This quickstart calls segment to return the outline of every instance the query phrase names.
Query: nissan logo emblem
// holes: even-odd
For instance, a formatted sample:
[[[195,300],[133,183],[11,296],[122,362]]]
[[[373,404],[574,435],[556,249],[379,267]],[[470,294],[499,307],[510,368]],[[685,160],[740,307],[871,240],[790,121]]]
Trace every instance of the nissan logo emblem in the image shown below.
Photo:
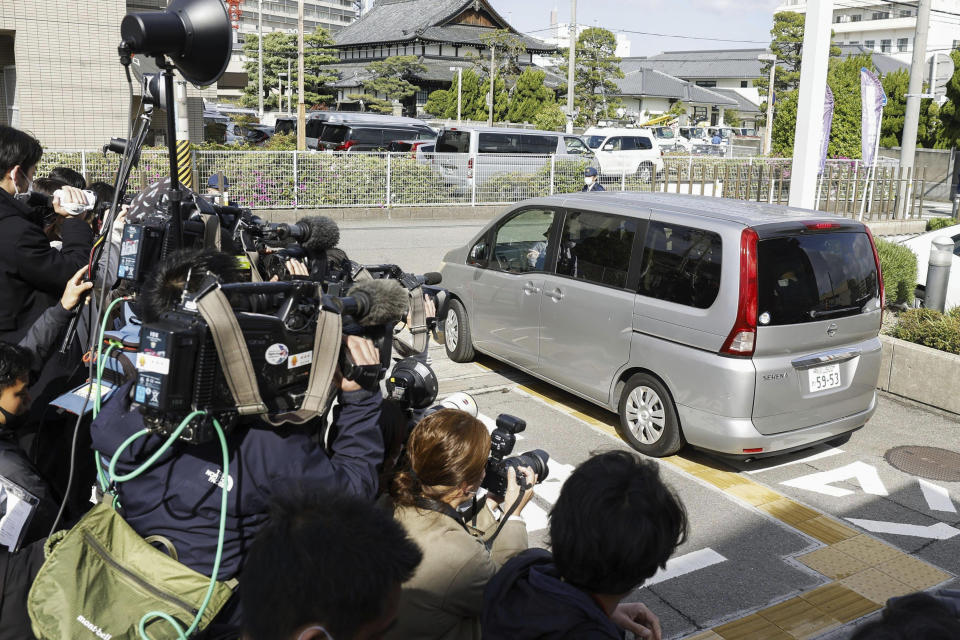
[[[837,332],[839,327],[836,323],[832,323],[827,327],[826,331],[827,335],[832,337],[832,336],[836,335]]]

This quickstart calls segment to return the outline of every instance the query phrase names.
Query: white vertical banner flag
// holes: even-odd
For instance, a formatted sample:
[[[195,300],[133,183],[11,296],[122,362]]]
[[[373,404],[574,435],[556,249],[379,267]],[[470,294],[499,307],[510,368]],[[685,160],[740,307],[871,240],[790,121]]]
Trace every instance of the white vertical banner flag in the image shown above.
[[[835,103],[833,93],[828,84],[825,92],[821,136],[821,145],[820,154],[819,173],[823,174],[829,142]]]
[[[886,104],[887,99],[881,83],[877,76],[865,68],[861,68],[861,92],[862,114],[862,157],[864,166],[872,166],[874,162],[880,130],[883,109]]]

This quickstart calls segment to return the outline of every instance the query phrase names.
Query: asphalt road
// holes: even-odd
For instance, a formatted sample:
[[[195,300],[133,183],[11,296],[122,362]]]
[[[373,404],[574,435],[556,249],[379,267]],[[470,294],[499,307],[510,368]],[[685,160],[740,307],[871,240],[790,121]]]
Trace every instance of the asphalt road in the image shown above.
[[[874,418],[845,445],[819,448],[751,463],[737,463],[689,450],[659,462],[663,477],[683,501],[690,517],[690,534],[663,571],[629,597],[645,601],[661,618],[666,638],[848,638],[854,626],[872,618],[886,597],[936,586],[957,586],[960,573],[960,483],[921,477],[893,467],[884,456],[897,446],[920,445],[960,450],[960,420],[882,395]],[[539,448],[551,453],[550,476],[538,487],[536,500],[524,511],[533,544],[547,546],[547,514],[567,475],[594,451],[628,447],[615,434],[616,416],[484,356],[477,363],[457,364],[448,360],[441,345],[433,344],[431,351],[442,397],[459,390],[473,394],[489,427],[500,412],[524,418],[528,426],[515,452]],[[354,260],[367,263],[395,262],[411,273],[437,270],[445,251],[467,242],[486,221],[399,221],[395,223],[343,223],[341,245]],[[842,610],[830,607],[848,596],[861,599]]]

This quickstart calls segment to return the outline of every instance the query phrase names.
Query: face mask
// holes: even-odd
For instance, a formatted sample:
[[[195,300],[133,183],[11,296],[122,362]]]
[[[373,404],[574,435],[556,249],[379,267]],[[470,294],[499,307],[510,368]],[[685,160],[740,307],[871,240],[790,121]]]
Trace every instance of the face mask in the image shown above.
[[[23,420],[23,416],[13,414],[0,406],[0,414],[2,414],[5,421],[3,424],[0,424],[0,429],[16,430],[19,427]]]
[[[594,181],[592,177],[585,177],[584,182],[585,186],[592,186],[593,182]]]
[[[20,191],[18,183],[16,178],[11,172],[11,177],[15,190],[15,196],[20,196],[18,197],[24,198],[28,197],[31,191],[33,186],[33,181],[27,177],[27,187],[24,191]],[[20,171],[21,174],[23,174],[23,170],[18,168],[15,168]]]

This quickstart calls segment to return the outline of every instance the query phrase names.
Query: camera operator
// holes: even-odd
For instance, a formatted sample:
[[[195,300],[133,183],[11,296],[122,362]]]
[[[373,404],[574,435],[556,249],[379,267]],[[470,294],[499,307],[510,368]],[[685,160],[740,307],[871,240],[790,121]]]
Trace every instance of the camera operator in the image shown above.
[[[322,417],[299,426],[287,425],[275,428],[256,416],[245,417],[227,433],[230,477],[222,478],[220,445],[216,441],[194,446],[178,441],[141,474],[118,487],[125,520],[142,536],[161,534],[170,540],[178,552],[180,562],[207,576],[212,572],[217,546],[221,497],[219,488],[226,488],[229,494],[228,523],[218,579],[227,580],[238,574],[253,537],[268,520],[268,507],[274,496],[282,495],[295,486],[305,490],[336,490],[372,501],[378,489],[377,465],[383,461],[384,445],[379,423],[382,398],[378,392],[366,391],[350,379],[339,379],[339,403],[332,419],[338,434],[329,444],[330,454],[315,439],[324,421]],[[239,282],[243,277],[233,256],[221,252],[187,252],[176,253],[162,264],[142,289],[140,316],[144,322],[152,322],[163,312],[176,306],[184,290],[194,293],[208,274],[214,274],[224,282]],[[131,400],[131,382],[117,389],[91,426],[93,446],[103,460],[108,462],[126,438],[144,429],[143,415]],[[150,434],[134,442],[118,459],[117,472],[125,474],[141,466],[168,438]],[[355,363],[368,366],[379,362],[378,352],[371,341],[353,335],[343,340]]]
[[[532,497],[536,478],[532,470],[521,467],[528,489],[520,489],[514,469],[509,469],[505,496],[488,498],[476,516],[476,527],[469,527],[456,508],[474,498],[484,477],[491,439],[484,424],[465,412],[444,408],[426,417],[414,428],[407,445],[409,468],[396,476],[392,490],[396,517],[423,551],[424,557],[414,576],[403,585],[398,623],[388,637],[403,638],[471,639],[480,637],[479,622],[484,588],[501,564],[527,547],[526,525],[518,515],[511,516],[488,549],[485,541],[499,525],[492,511],[502,502],[507,507],[519,502],[517,515]]]
[[[271,508],[269,523],[257,534],[240,580],[245,638],[252,640],[370,640],[381,638],[396,620],[401,584],[413,575],[422,555],[404,529],[385,512],[366,501],[340,494],[323,492],[278,498]]]
[[[80,219],[72,218],[57,199],[53,204],[55,212],[64,218],[61,230],[63,244],[60,251],[51,247],[36,213],[13,196],[29,194],[36,169],[43,152],[40,143],[28,134],[10,127],[0,126],[0,340],[18,342],[37,318],[54,303],[73,273],[88,261],[93,239],[92,228]],[[79,190],[64,186],[64,202],[84,202],[84,197]]]
[[[623,639],[623,630],[631,631],[638,638],[661,640],[660,625],[656,616],[641,603],[620,603],[629,593],[662,568],[686,535],[687,519],[681,502],[660,479],[657,465],[629,452],[618,450],[597,455],[582,463],[568,478],[550,515],[550,542],[553,554],[543,549],[529,549],[510,560],[490,582],[485,593],[481,620],[484,639],[545,640],[566,638]]]
[[[91,288],[93,284],[82,282],[82,270],[77,272],[67,285],[60,301],[41,316],[18,345],[0,342],[0,476],[39,500],[20,545],[26,545],[47,535],[57,514],[58,500],[48,481],[30,460],[18,443],[17,436],[31,403],[31,397],[28,389],[30,378],[41,370],[44,362],[56,344],[58,336],[66,326],[82,294]]]

